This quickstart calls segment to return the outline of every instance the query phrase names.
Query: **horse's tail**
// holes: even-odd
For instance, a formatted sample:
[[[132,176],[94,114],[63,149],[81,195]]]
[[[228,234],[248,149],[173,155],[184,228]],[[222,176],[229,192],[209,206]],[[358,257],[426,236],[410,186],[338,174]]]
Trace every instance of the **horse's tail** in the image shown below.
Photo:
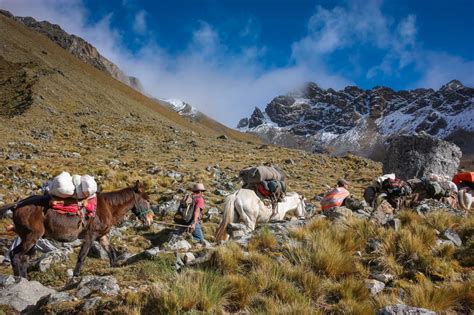
[[[226,197],[224,206],[224,210],[222,220],[220,224],[216,233],[216,242],[225,241],[227,238],[227,230],[226,230],[229,223],[231,223],[234,219],[236,193],[235,193]]]

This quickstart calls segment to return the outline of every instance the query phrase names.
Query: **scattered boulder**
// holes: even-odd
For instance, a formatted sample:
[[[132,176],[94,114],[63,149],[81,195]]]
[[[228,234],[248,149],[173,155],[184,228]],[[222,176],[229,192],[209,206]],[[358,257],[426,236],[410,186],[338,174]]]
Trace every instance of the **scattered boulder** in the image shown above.
[[[376,295],[382,291],[385,287],[385,283],[381,281],[373,279],[370,279],[366,280],[366,286],[369,290],[371,294],[372,295]]]
[[[415,209],[415,210],[418,214],[423,216],[431,212],[437,211],[442,210],[440,211],[445,211],[449,213],[454,215],[463,217],[466,216],[466,213],[460,209],[454,208],[450,205],[434,199],[425,199],[420,202],[420,203]]]
[[[243,224],[239,223],[230,223],[227,228],[227,232],[230,236],[230,238],[234,240],[238,243],[244,246],[246,246],[251,238],[252,236],[252,231],[250,228]]]
[[[461,246],[462,245],[462,241],[460,237],[454,230],[451,229],[447,229],[441,233],[441,237],[452,242],[453,244],[457,246]]]
[[[67,292],[55,292],[41,299],[39,303],[44,300],[46,303],[43,305],[50,304],[65,302],[74,300],[74,297],[72,296]]]
[[[151,258],[155,257],[160,254],[160,249],[158,246],[151,248],[144,251],[140,253],[133,255],[126,253],[122,254],[121,256],[117,258],[120,265],[126,265],[134,263],[141,260],[151,259]]]
[[[174,199],[171,200],[159,203],[158,206],[158,211],[160,215],[165,215],[167,214],[176,212],[179,206],[179,201]]]
[[[386,155],[383,164],[383,174],[394,173],[401,179],[406,180],[413,178],[419,178],[427,176],[431,173],[447,176],[450,178],[457,172],[462,154],[460,148],[455,144],[442,140],[436,138],[424,133],[412,135],[397,135],[387,140],[388,145]]]
[[[227,137],[229,136],[223,135],[221,135],[217,137],[217,139],[226,140],[230,139]]]
[[[56,291],[47,287],[36,281],[29,281],[24,278],[13,277],[13,276],[0,275],[0,304],[8,305],[20,312],[24,310],[30,306],[34,305],[43,297],[56,292]]]
[[[117,285],[117,280],[112,276],[84,276],[78,284],[77,289],[76,296],[79,298],[85,298],[89,296],[94,293],[98,293],[111,296],[119,294],[120,288],[118,284]]]
[[[51,268],[54,263],[61,262],[68,260],[69,256],[73,251],[67,247],[63,247],[46,253],[40,257],[33,261],[29,269],[36,270],[43,272]]]
[[[395,277],[394,275],[387,273],[382,273],[374,272],[370,274],[370,277],[374,279],[382,282],[386,284],[394,279]]]
[[[408,306],[403,304],[396,304],[392,305],[386,306],[385,307],[377,311],[376,315],[436,315],[436,312],[427,309]]]
[[[171,250],[186,251],[191,249],[192,245],[185,239],[183,235],[173,234],[170,239],[165,245],[167,249]]]
[[[109,257],[105,249],[96,241],[94,241],[89,251],[88,256],[89,257],[105,260],[108,260],[109,258]]]
[[[343,220],[343,221],[351,218],[353,214],[352,210],[349,209],[345,207],[332,207],[324,212],[324,215],[328,217],[331,220]]]
[[[197,258],[195,256],[192,252],[188,252],[183,255],[183,259],[182,259],[185,264],[188,265]]]

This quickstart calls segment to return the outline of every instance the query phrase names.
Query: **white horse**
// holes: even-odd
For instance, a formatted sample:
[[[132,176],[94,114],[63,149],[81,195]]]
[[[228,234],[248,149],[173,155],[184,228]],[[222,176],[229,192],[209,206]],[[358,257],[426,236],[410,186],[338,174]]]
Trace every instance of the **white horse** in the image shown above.
[[[294,192],[287,193],[283,201],[278,203],[274,213],[271,207],[266,206],[253,190],[247,189],[241,189],[236,192],[226,197],[224,204],[224,210],[223,217],[216,234],[216,242],[227,240],[228,236],[226,229],[229,223],[233,223],[242,222],[253,231],[258,222],[267,222],[271,220],[283,220],[287,212],[291,211],[295,211],[296,216],[300,218],[304,218],[305,204],[304,197]]]

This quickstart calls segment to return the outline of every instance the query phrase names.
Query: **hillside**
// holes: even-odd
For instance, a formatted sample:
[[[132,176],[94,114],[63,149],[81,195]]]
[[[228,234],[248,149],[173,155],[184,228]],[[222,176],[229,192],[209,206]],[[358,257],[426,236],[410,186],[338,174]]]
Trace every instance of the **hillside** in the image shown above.
[[[55,249],[47,254],[36,253],[38,258],[30,273],[32,282],[15,283],[10,265],[0,264],[0,301],[33,295],[33,279],[57,291],[40,301],[30,313],[55,314],[112,313],[117,314],[235,313],[294,314],[334,313],[371,314],[386,306],[401,303],[442,312],[466,312],[473,307],[472,247],[474,243],[472,214],[465,218],[445,207],[425,206],[426,216],[408,209],[397,215],[400,225],[397,229],[368,220],[367,215],[354,213],[332,221],[316,213],[319,197],[342,176],[350,181],[352,194],[360,199],[363,190],[382,170],[380,163],[352,155],[337,157],[262,144],[249,135],[233,131],[207,119],[191,121],[75,57],[44,36],[0,14],[0,168],[0,205],[38,192],[44,181],[64,170],[75,173],[94,175],[102,191],[123,188],[140,179],[152,194],[152,207],[158,216],[156,222],[146,230],[131,216],[111,231],[110,236],[124,261],[120,267],[111,268],[107,259],[97,247],[83,265],[82,290],[65,285],[78,280],[68,278],[79,251],[78,244],[54,243]],[[192,182],[202,181],[207,188],[203,231],[211,243],[222,212],[224,196],[240,187],[238,173],[241,168],[264,163],[278,164],[287,174],[289,189],[307,197],[307,219],[267,224],[248,236],[247,243],[241,244],[233,241],[221,246],[177,248],[176,244],[184,240],[170,234],[173,230],[168,225],[179,200]],[[14,236],[4,230],[11,220],[3,217],[0,221],[0,250],[5,251]],[[442,239],[448,227],[460,235],[461,245]],[[0,313],[19,314],[17,310],[0,303]],[[11,287],[24,284],[24,290],[11,294]],[[378,285],[375,293],[367,284]]]
[[[77,36],[69,34],[62,29],[59,25],[53,24],[47,21],[42,21],[40,22],[31,17],[18,17],[13,15],[9,12],[4,10],[0,10],[0,14],[6,16],[19,22],[40,33],[45,35],[58,45],[80,59],[98,69],[108,74],[114,78],[128,85],[138,91],[143,93],[143,88],[138,78],[134,77],[128,76],[116,65],[99,53],[96,48],[81,38]]]
[[[381,149],[386,138],[399,133],[414,133],[423,131],[438,138],[450,140],[460,146],[464,154],[471,155],[474,151],[474,144],[472,140],[474,133],[474,89],[463,85],[460,81],[453,80],[436,91],[432,89],[420,89],[405,91],[395,91],[386,87],[376,87],[370,90],[364,90],[354,86],[349,86],[342,90],[322,89],[314,83],[309,83],[301,90],[274,98],[263,111],[256,107],[250,118],[241,119],[238,129],[259,135],[264,141],[291,147],[303,147],[310,151],[329,152],[337,155],[348,152],[381,160]]]

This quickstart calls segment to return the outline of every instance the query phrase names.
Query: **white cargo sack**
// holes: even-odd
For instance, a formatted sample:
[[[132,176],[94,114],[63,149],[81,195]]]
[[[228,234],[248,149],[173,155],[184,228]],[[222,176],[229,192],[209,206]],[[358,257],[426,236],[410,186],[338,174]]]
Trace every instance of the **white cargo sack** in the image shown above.
[[[389,174],[386,174],[379,177],[374,181],[374,186],[378,188],[381,188],[382,186],[383,181],[384,181],[389,178],[393,180],[394,179],[396,178],[395,174],[393,173]]]
[[[75,197],[78,199],[85,199],[86,197],[83,192],[82,187],[81,178],[83,178],[79,175],[76,174],[72,176],[72,180],[75,187]]]
[[[97,191],[97,184],[93,177],[89,175],[83,175],[81,178],[81,192],[84,196],[84,198],[90,197],[90,196],[94,195]]]
[[[69,198],[73,196],[75,192],[75,188],[72,179],[71,175],[67,172],[62,172],[61,174],[57,176],[52,180],[50,189],[49,193],[60,198]]]

